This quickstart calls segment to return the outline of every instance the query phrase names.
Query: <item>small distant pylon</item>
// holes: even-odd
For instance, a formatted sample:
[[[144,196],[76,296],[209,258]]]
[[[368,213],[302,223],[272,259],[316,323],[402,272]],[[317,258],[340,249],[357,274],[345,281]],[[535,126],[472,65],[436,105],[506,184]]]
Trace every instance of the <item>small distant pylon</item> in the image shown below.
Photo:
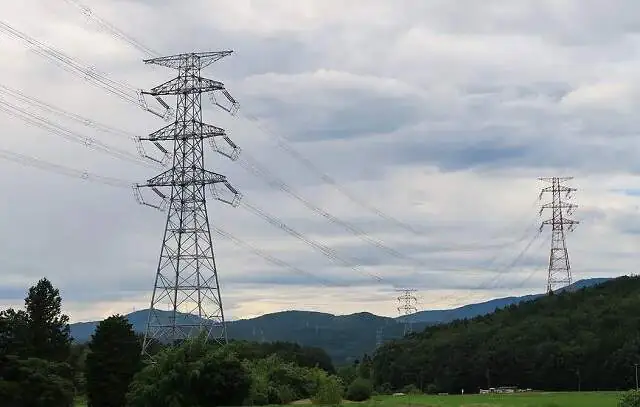
[[[381,326],[382,327],[378,327],[376,331],[376,349],[383,345],[383,327]]]
[[[413,332],[412,329],[412,323],[410,315],[417,312],[417,299],[414,293],[418,290],[412,289],[402,289],[397,291],[403,293],[397,298],[399,302],[398,310],[402,318],[401,318],[404,324],[404,330],[403,337]]]
[[[568,200],[577,189],[564,185],[565,182],[574,178],[572,177],[552,177],[550,178],[539,178],[539,180],[550,183],[551,185],[542,189],[540,195],[540,200],[545,193],[552,193],[552,201],[542,205],[540,211],[541,216],[546,209],[551,209],[552,213],[551,218],[543,221],[540,226],[541,232],[545,225],[550,225],[552,230],[550,255],[549,259],[547,289],[546,290],[548,295],[558,288],[572,284],[572,278],[568,252],[566,244],[565,231],[573,231],[575,227],[580,222],[568,218],[578,206],[562,199]]]

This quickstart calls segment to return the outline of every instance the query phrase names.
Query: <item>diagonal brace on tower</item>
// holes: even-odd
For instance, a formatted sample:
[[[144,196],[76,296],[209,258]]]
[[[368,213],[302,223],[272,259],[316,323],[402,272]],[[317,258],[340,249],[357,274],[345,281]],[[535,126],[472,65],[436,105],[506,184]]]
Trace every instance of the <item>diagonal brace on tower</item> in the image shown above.
[[[141,184],[136,185],[135,191],[140,203],[160,209],[168,207],[165,230],[155,280],[143,346],[143,354],[148,354],[149,345],[155,342],[174,344],[203,331],[207,338],[223,343],[227,342],[227,335],[219,281],[210,230],[206,201],[208,187],[216,199],[236,206],[241,195],[227,180],[225,176],[205,169],[204,142],[208,138],[214,150],[234,160],[238,157],[239,149],[227,136],[223,129],[202,122],[201,100],[203,92],[226,91],[223,84],[200,76],[200,69],[232,53],[229,50],[221,52],[188,53],[145,60],[146,64],[153,64],[178,69],[177,77],[144,93],[154,96],[165,95],[177,95],[175,122],[139,140],[153,143],[159,150],[170,156],[172,164],[169,169]],[[161,204],[155,205],[143,198],[139,190],[144,187],[150,188],[161,198]],[[221,195],[219,187],[223,187],[231,197],[226,199]],[[215,139],[221,139],[227,150],[221,148]],[[172,143],[167,149],[162,143]],[[170,189],[167,195],[162,189]]]
[[[579,221],[568,218],[578,206],[562,199],[570,199],[573,192],[578,189],[564,185],[566,182],[573,179],[573,177],[551,177],[549,178],[539,178],[539,180],[552,184],[541,189],[540,200],[544,194],[551,194],[551,201],[542,205],[540,211],[540,216],[545,211],[551,211],[551,218],[544,220],[539,227],[541,231],[546,226],[550,226],[552,231],[548,271],[547,287],[546,292],[551,293],[558,288],[572,284],[572,278],[568,251],[566,244],[566,231],[573,231]]]

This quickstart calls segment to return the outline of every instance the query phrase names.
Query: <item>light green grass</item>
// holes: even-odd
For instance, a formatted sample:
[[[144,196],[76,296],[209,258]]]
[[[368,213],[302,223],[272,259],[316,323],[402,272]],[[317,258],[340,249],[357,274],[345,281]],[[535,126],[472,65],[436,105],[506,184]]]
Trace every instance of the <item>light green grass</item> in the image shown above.
[[[604,392],[592,393],[584,392],[582,393],[522,393],[518,394],[466,395],[431,396],[423,395],[389,396],[378,396],[363,404],[367,406],[386,407],[407,407],[411,406],[436,407],[617,407],[619,394],[614,392]]]
[[[377,396],[368,401],[361,403],[355,403],[345,402],[346,405],[368,407],[493,407],[617,407],[620,393],[612,392],[584,392],[580,393],[526,393],[507,395],[464,395],[433,396],[423,395],[389,396]],[[86,407],[86,402],[79,398],[76,402],[75,407]],[[307,401],[293,404],[306,404],[311,402]]]

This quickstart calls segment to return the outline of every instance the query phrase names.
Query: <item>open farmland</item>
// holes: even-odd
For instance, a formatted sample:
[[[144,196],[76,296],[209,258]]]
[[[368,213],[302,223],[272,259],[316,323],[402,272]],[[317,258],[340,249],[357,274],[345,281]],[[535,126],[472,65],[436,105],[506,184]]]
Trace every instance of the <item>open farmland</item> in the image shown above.
[[[378,396],[365,404],[372,406],[414,406],[447,407],[563,407],[616,407],[620,393],[610,392],[585,392],[579,393],[532,393],[510,394],[478,395],[464,395],[433,396],[423,395],[391,396]]]

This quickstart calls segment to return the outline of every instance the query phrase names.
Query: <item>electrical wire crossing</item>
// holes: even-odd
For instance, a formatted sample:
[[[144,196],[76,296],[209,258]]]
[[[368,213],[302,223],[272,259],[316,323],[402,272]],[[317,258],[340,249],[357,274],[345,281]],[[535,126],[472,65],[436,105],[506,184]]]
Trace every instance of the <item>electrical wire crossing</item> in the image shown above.
[[[161,210],[168,206],[165,230],[153,290],[149,314],[143,344],[143,354],[149,357],[148,346],[153,342],[176,344],[195,334],[204,333],[206,338],[221,343],[227,343],[225,320],[206,204],[207,187],[211,188],[215,198],[231,205],[237,205],[240,195],[224,176],[205,169],[204,152],[204,140],[216,138],[228,139],[224,130],[202,122],[201,94],[224,90],[223,83],[199,76],[201,69],[232,53],[232,51],[189,53],[143,60],[148,64],[154,64],[178,70],[178,76],[146,92],[152,96],[177,95],[175,122],[139,140],[150,142],[163,152],[168,151],[161,143],[171,141],[173,166],[134,189],[139,202]],[[144,199],[140,191],[140,187],[148,187],[160,197],[161,202],[158,206]],[[225,199],[220,193],[219,186],[231,192],[231,198]],[[168,305],[168,317],[161,309],[162,305]],[[160,190],[164,188],[171,188],[168,196]]]
[[[403,335],[405,336],[413,332],[412,329],[412,320],[410,316],[418,311],[417,308],[417,299],[415,295],[416,289],[409,289],[405,288],[397,291],[402,293],[397,299],[399,303],[398,310],[404,324],[404,331]]]
[[[568,200],[577,189],[563,184],[574,177],[553,177],[549,178],[539,178],[539,180],[552,184],[541,189],[540,197],[547,193],[551,193],[552,197],[552,201],[542,205],[540,209],[540,216],[546,210],[552,210],[551,218],[544,220],[539,227],[541,231],[547,225],[551,227],[552,232],[548,271],[547,294],[552,293],[555,289],[572,284],[572,278],[568,251],[566,244],[565,231],[573,231],[576,226],[579,222],[575,220],[568,218],[578,206],[562,199],[564,198]]]

